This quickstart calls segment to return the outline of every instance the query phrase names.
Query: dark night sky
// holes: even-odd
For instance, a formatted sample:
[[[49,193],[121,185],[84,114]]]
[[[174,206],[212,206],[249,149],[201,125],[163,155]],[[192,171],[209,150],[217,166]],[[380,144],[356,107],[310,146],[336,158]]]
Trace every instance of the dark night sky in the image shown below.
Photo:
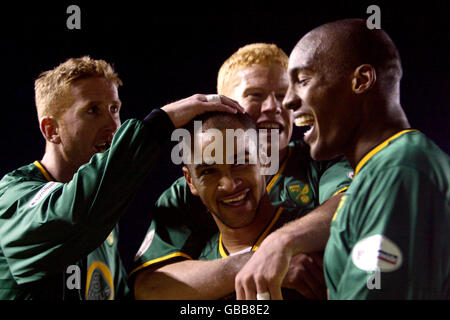
[[[123,103],[122,120],[143,117],[154,108],[195,93],[215,93],[216,72],[224,60],[243,45],[255,42],[274,42],[289,54],[303,34],[322,23],[344,18],[367,18],[366,7],[376,3],[381,9],[381,26],[393,39],[400,51],[404,72],[401,100],[412,126],[420,130],[437,143],[445,152],[450,153],[448,99],[449,87],[449,29],[450,10],[449,1],[394,2],[374,1],[318,1],[256,1],[250,2],[224,1],[219,3],[186,1],[180,2],[167,1],[163,4],[119,1],[90,3],[77,1],[54,4],[23,4],[3,5],[0,20],[2,71],[1,83],[3,113],[1,131],[1,148],[3,152],[0,176],[12,170],[42,157],[45,143],[39,131],[34,104],[33,82],[40,72],[51,68],[69,58],[88,54],[94,58],[101,58],[113,63],[124,83],[119,92]],[[161,192],[181,173],[180,169],[167,164],[170,160],[169,155],[148,179],[129,211],[121,220],[121,251],[127,269],[150,223],[151,206]],[[68,15],[65,10],[72,3],[81,7],[81,30],[68,30],[65,25]]]

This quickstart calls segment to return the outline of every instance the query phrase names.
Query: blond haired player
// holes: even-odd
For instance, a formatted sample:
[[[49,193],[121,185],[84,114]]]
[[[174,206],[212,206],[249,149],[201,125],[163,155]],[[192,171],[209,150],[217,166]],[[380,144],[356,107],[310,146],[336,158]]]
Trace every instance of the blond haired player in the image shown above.
[[[142,182],[159,160],[158,152],[163,144],[169,140],[172,129],[183,125],[197,115],[209,110],[235,112],[240,106],[224,97],[221,103],[208,101],[206,95],[195,95],[155,110],[142,120],[130,119],[121,125],[120,116],[121,102],[117,91],[121,81],[111,66],[105,61],[83,57],[68,60],[51,70],[42,73],[35,83],[36,104],[41,132],[46,141],[45,153],[42,159],[6,174],[0,182],[0,299],[51,299],[78,300],[91,299],[100,300],[125,298],[128,294],[125,274],[117,249],[118,236],[116,224],[129,205]]]
[[[253,119],[258,129],[277,129],[279,133],[279,170],[274,176],[265,176],[266,190],[271,203],[275,207],[282,207],[285,212],[294,212],[303,222],[304,235],[314,233],[314,239],[304,243],[316,251],[324,250],[331,216],[341,195],[332,196],[346,188],[351,181],[347,174],[351,169],[346,162],[317,162],[310,159],[308,146],[301,141],[290,142],[293,122],[292,111],[281,105],[288,86],[287,70],[288,56],[274,44],[257,43],[242,47],[224,62],[219,72],[217,81],[218,93],[229,96],[237,101]],[[256,242],[244,244],[250,247],[250,253],[230,256],[229,252],[235,252],[234,242],[239,247],[243,239],[239,236],[220,243],[215,242],[213,253],[203,257],[201,253],[218,233],[217,227],[201,200],[191,193],[183,176],[161,195],[152,213],[152,223],[135,260],[135,267],[131,274],[136,298],[141,299],[218,299],[234,293],[234,277],[258,246]],[[321,268],[320,255],[299,255],[294,258],[289,275],[286,279],[285,287],[297,290],[306,298],[323,298],[325,293],[321,271],[316,275],[315,271]],[[270,151],[272,142],[269,135],[268,146]],[[231,199],[230,207],[238,199]]]

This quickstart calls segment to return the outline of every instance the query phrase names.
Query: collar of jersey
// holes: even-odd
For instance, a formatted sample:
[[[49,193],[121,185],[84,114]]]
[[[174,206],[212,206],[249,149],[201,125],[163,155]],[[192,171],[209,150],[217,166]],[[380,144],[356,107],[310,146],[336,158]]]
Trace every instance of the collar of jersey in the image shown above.
[[[364,156],[359,162],[356,167],[354,177],[356,177],[359,172],[362,168],[367,162],[369,160],[377,153],[389,145],[390,142],[396,139],[402,135],[408,132],[412,132],[414,131],[418,132],[418,130],[414,129],[406,129],[395,134],[377,146]]]
[[[283,210],[283,207],[279,207],[276,212],[276,213],[268,225],[257,239],[253,246],[251,247],[251,251],[256,251],[262,242],[278,220]],[[227,251],[223,245],[222,238],[222,233],[220,233],[218,243],[219,241],[219,252],[222,258],[228,257],[229,255],[228,251]]]
[[[294,147],[290,146],[288,148],[288,154],[280,169],[278,171],[276,175],[274,175],[266,187],[267,193],[270,193],[270,191],[275,184],[279,178],[279,177],[283,172],[285,168],[292,153],[293,148]]]
[[[56,181],[52,176],[44,167],[39,161],[32,162],[41,172],[45,178],[49,181]]]

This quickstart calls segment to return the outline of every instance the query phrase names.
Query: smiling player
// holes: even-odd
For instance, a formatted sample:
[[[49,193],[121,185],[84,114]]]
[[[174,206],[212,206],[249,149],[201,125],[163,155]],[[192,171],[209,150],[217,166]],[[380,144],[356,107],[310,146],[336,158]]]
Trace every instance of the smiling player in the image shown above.
[[[340,198],[339,193],[347,187],[351,180],[347,175],[351,170],[347,162],[340,161],[318,162],[311,159],[308,146],[302,141],[290,142],[293,126],[292,111],[281,105],[288,86],[287,69],[288,58],[284,52],[273,44],[258,43],[245,46],[236,52],[224,62],[218,73],[217,86],[219,93],[231,97],[241,105],[256,124],[256,129],[279,129],[279,170],[275,175],[265,177],[267,193],[272,205],[297,212],[297,218],[304,218],[301,231],[306,235],[313,232],[316,236],[303,243],[314,251],[323,251],[329,233],[329,223]],[[189,249],[192,243],[208,241],[218,230],[207,209],[200,199],[192,194],[185,178],[181,177],[167,190],[161,195],[152,213],[152,224],[136,256],[134,269],[131,274],[134,281],[136,298],[145,299],[170,299],[175,298],[198,299],[217,299],[234,292],[234,276],[250,255],[241,255],[215,261],[196,261]],[[303,270],[296,278],[296,289],[306,298],[320,298],[325,295],[321,292],[322,284]],[[300,255],[295,258],[299,265],[312,258],[305,255]],[[312,211],[323,203],[322,210]],[[271,149],[271,135],[267,148]],[[315,263],[320,265],[321,261],[318,257]],[[223,250],[221,257],[228,257]],[[167,278],[176,279],[168,282]]]
[[[288,108],[293,109],[299,125],[311,126],[304,138],[311,148],[312,158],[319,160],[329,159],[343,153],[355,170],[355,178],[342,200],[333,218],[330,237],[326,247],[324,266],[330,299],[448,299],[450,295],[450,164],[450,158],[422,133],[412,129],[400,104],[400,82],[402,71],[399,53],[389,36],[382,30],[368,30],[365,20],[349,19],[325,24],[306,34],[297,44],[291,54],[289,62],[289,88],[283,104]],[[283,243],[270,242],[268,238],[237,277],[238,296],[242,298],[252,295],[255,289],[268,289],[275,294],[281,283],[278,278],[270,275],[283,273],[291,256],[303,251],[300,241],[296,241],[296,224],[277,230],[287,240]],[[373,277],[378,277],[379,283],[375,286],[371,282]],[[283,252],[283,255],[269,255],[274,252]]]

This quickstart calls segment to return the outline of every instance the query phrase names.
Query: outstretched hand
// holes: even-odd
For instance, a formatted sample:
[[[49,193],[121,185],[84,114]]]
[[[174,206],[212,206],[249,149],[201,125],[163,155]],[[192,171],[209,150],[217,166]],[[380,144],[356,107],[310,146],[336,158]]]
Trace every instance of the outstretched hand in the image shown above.
[[[169,104],[161,108],[166,112],[176,128],[179,128],[185,125],[197,116],[206,112],[214,111],[218,111],[231,113],[244,112],[244,109],[235,101],[225,96],[220,95],[220,101],[208,101],[208,95],[200,94],[196,94],[192,96]]]

